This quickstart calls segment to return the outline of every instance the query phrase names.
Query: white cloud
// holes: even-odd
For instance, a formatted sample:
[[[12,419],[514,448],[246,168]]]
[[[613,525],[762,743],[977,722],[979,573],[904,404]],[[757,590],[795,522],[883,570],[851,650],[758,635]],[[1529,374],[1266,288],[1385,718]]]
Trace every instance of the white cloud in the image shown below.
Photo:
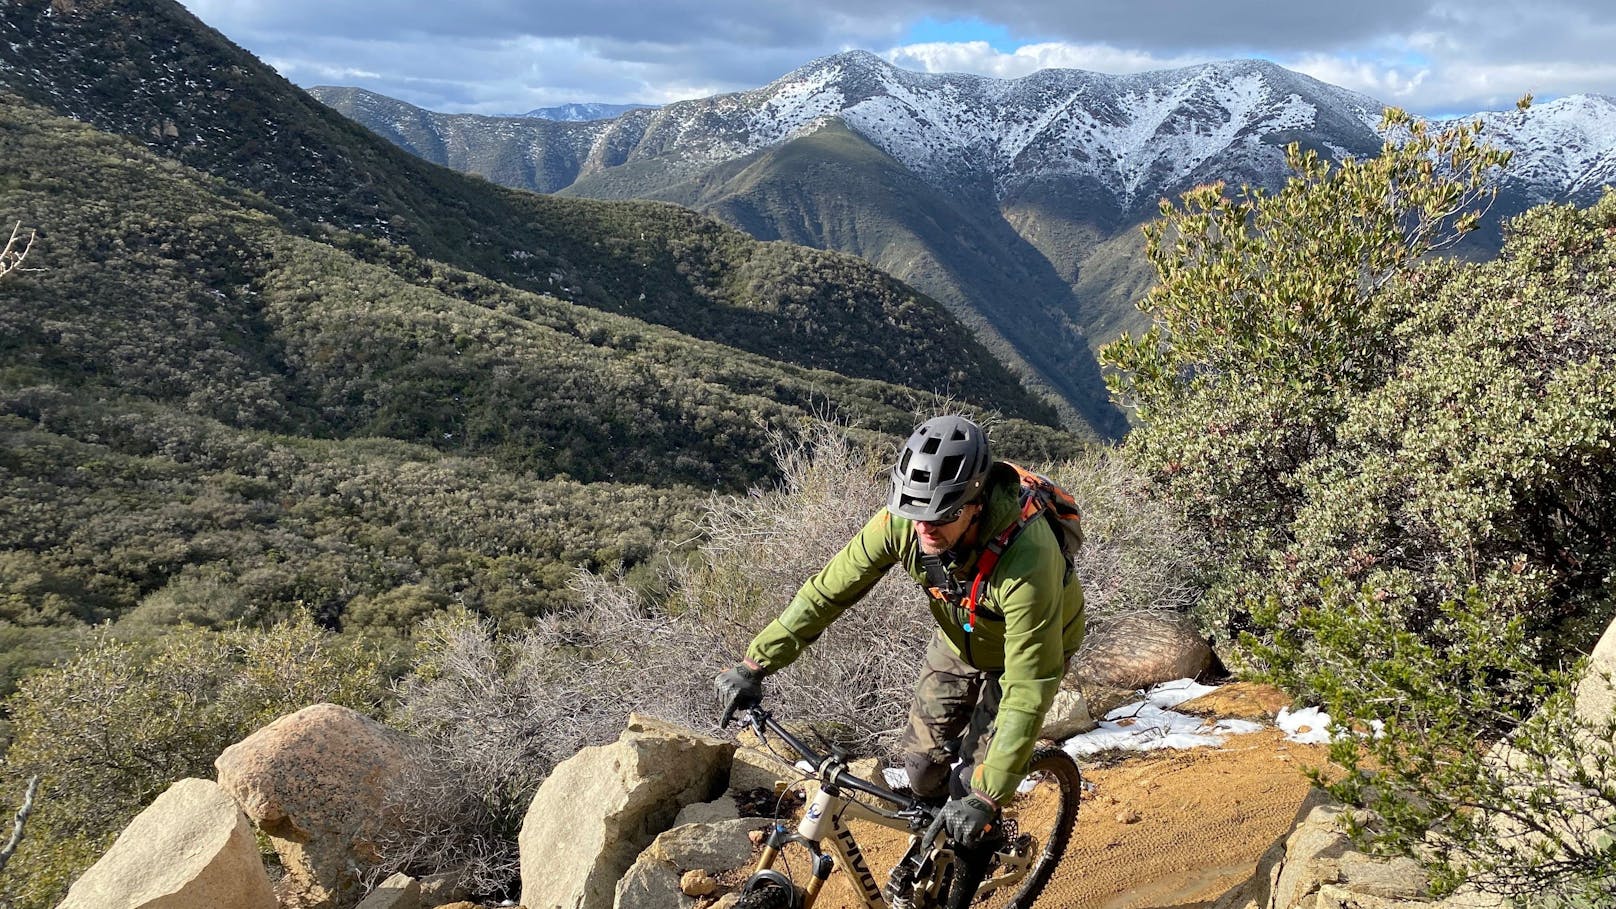
[[[1175,68],[1206,62],[1214,58],[1198,55],[1160,56],[1102,45],[1047,42],[1023,45],[1008,53],[995,49],[983,40],[975,42],[910,44],[892,48],[881,55],[897,66],[929,72],[964,72],[1001,78],[1020,78],[1042,69],[1057,68],[1076,69],[1115,74],[1123,74]]]
[[[1050,66],[1124,74],[1255,55],[1420,114],[1461,113],[1506,107],[1527,90],[1544,100],[1581,91],[1616,95],[1616,5],[1603,0],[1367,0],[1325,7],[1244,0],[1187,5],[1178,0],[1132,0],[1125,4],[1087,0],[973,0],[822,0],[757,5],[753,0],[607,0],[585,5],[555,0],[467,0],[463,4],[362,0],[183,0],[205,21],[267,60],[298,84],[349,83],[436,110],[507,113],[568,101],[662,102],[758,87],[818,57],[852,48],[887,49],[882,56],[905,68],[1016,78]],[[904,44],[902,36],[922,22],[982,23],[995,40]]]
[[[1411,68],[1385,65],[1352,57],[1332,57],[1320,55],[1308,55],[1295,60],[1281,61],[1281,65],[1334,85],[1367,95],[1383,102],[1399,105],[1409,105],[1419,100],[1419,92],[1432,73],[1429,67]]]

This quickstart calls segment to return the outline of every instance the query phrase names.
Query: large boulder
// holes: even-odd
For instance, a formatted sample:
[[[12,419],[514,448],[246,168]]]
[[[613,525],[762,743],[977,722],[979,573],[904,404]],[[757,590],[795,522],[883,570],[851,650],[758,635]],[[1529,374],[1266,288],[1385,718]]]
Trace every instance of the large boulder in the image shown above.
[[[1554,745],[1544,754],[1542,739],[1526,738],[1524,744],[1512,737],[1497,742],[1486,755],[1488,770],[1509,794],[1504,808],[1485,811],[1482,816],[1499,844],[1536,865],[1563,858],[1568,849],[1601,848],[1616,831],[1616,815],[1600,788],[1616,783],[1616,675],[1616,623],[1612,623],[1595,646],[1583,676],[1575,683],[1570,717],[1552,716],[1547,720],[1565,723],[1553,738]]]
[[[211,780],[186,779],[173,784],[127,826],[106,854],[76,881],[58,909],[220,909],[277,909],[277,902],[248,821],[230,795]]]
[[[1330,802],[1322,791],[1314,789],[1300,808],[1293,829],[1270,847],[1259,860],[1253,878],[1226,893],[1214,903],[1213,909],[1411,909],[1415,906],[1436,909],[1430,901],[1427,876],[1415,861],[1399,858],[1389,859],[1366,855],[1353,847],[1341,824],[1346,808]]]
[[[728,789],[733,793],[742,793],[762,789],[772,792],[780,781],[794,781],[801,778],[802,774],[774,755],[760,748],[746,746],[744,743],[734,751]]]
[[[634,864],[616,884],[613,909],[690,909],[697,901],[682,892],[680,876],[672,866],[665,862],[652,859],[642,859]]]
[[[395,873],[386,879],[366,896],[355,909],[422,909],[423,903],[421,886],[419,882],[404,873]]]
[[[522,888],[521,904],[532,909],[611,909],[617,894],[617,884],[640,854],[685,806],[715,797],[728,777],[734,746],[655,720],[633,715],[617,743],[585,749],[558,765],[532,800],[519,837]]]
[[[1579,681],[1575,693],[1574,709],[1576,718],[1582,726],[1610,744],[1611,723],[1616,720],[1616,623],[1612,623],[1603,634],[1591,654],[1585,674]]]
[[[283,904],[305,909],[354,904],[362,894],[359,874],[380,859],[374,843],[389,824],[386,806],[407,762],[407,741],[399,734],[350,708],[320,703],[284,716],[225,750],[215,762],[220,784],[231,793],[273,844],[287,873],[279,885]]]
[[[705,824],[737,819],[740,815],[737,803],[733,796],[726,794],[712,801],[693,803],[683,808],[670,826],[676,828],[689,824]]]
[[[1082,682],[1126,689],[1136,689],[1176,679],[1198,677],[1213,665],[1212,649],[1189,619],[1175,614],[1141,612],[1121,616],[1094,627],[1085,646],[1074,661],[1073,675]]]
[[[681,872],[696,870],[719,872],[739,867],[747,863],[752,854],[751,832],[764,829],[774,824],[771,818],[738,818],[714,823],[699,823],[676,826],[658,835],[652,843],[640,856],[640,861],[651,860],[666,862]]]
[[[1044,717],[1043,724],[1039,734],[1041,738],[1062,740],[1096,729],[1098,724],[1091,714],[1088,703],[1081,690],[1062,687],[1057,693]]]

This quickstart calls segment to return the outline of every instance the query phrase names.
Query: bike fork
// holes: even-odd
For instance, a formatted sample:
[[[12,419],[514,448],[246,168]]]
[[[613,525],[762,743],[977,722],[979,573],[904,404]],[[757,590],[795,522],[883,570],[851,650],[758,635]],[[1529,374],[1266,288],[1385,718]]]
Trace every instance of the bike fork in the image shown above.
[[[753,874],[749,880],[770,879],[789,890],[796,891],[795,886],[787,877],[772,869],[783,845],[795,842],[805,847],[811,856],[810,880],[800,894],[799,909],[811,909],[834,868],[834,858],[819,849],[816,843],[779,825],[772,828]]]

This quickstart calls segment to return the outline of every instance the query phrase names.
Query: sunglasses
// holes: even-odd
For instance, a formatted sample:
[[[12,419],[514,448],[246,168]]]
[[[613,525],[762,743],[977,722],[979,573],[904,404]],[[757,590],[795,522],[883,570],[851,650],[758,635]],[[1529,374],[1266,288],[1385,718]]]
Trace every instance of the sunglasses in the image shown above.
[[[966,503],[958,506],[949,512],[933,520],[921,521],[917,523],[925,523],[929,526],[938,527],[950,525],[959,520],[970,503]]]

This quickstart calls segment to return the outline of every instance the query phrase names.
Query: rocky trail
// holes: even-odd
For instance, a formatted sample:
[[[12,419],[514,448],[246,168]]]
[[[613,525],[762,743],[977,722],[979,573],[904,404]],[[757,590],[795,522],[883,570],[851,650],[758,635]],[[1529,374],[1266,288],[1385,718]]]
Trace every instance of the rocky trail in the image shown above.
[[[1325,764],[1326,746],[1294,743],[1271,724],[1276,711],[1286,703],[1278,693],[1264,687],[1234,684],[1181,706],[1177,710],[1210,717],[1259,720],[1269,724],[1262,731],[1230,736],[1222,745],[1181,750],[1106,752],[1081,761],[1087,790],[1067,853],[1037,905],[1058,909],[1210,909],[1218,897],[1250,878],[1262,853],[1293,827],[1310,788],[1301,768]],[[903,836],[872,825],[854,824],[854,832],[879,879],[903,851]],[[857,909],[862,905],[845,875],[834,874],[816,906],[826,909]],[[725,875],[726,882],[745,878],[746,868]]]

